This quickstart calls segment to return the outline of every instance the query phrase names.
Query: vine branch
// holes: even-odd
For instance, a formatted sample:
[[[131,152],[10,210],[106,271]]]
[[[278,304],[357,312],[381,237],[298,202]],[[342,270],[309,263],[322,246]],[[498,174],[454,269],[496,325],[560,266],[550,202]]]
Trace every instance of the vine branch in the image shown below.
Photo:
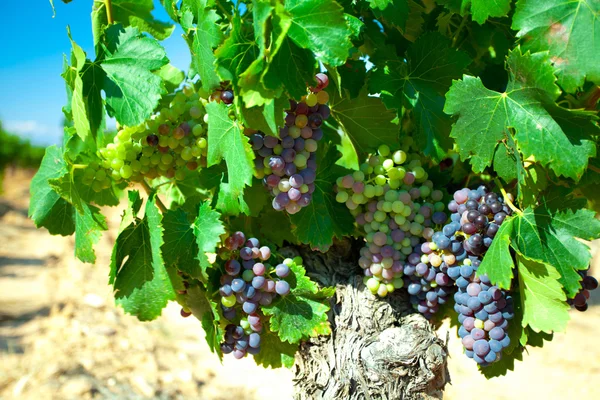
[[[109,25],[114,23],[112,12],[112,1],[110,0],[104,0],[105,5],[107,13],[107,21]]]
[[[144,178],[140,183],[148,195],[149,196],[156,194],[156,190],[152,188]],[[156,203],[158,207],[163,214],[167,212],[167,209],[158,196],[155,196],[156,200]]]
[[[504,187],[498,178],[494,178],[494,180],[498,187],[499,187],[502,194],[504,200],[509,207],[514,212],[519,215],[522,215],[523,213],[521,210],[514,205]]]

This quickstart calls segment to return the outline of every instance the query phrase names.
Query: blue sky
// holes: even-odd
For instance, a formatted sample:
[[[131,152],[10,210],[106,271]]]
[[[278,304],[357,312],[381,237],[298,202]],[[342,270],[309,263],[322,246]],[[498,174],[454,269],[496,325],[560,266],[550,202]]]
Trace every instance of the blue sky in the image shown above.
[[[0,12],[3,17],[0,26],[0,120],[6,130],[30,139],[36,144],[47,145],[60,143],[62,138],[62,107],[66,101],[66,92],[61,75],[63,54],[69,54],[70,46],[65,27],[70,26],[73,38],[87,53],[89,58],[93,58],[93,40],[91,30],[91,0],[77,0],[65,5],[59,0],[55,0],[56,15],[53,19],[53,12],[48,0],[29,0],[27,8],[19,1],[1,0],[0,5]],[[162,42],[172,63],[180,69],[187,70],[190,60],[189,51],[179,26],[170,38]],[[154,16],[166,22],[169,18],[159,2],[155,0]]]

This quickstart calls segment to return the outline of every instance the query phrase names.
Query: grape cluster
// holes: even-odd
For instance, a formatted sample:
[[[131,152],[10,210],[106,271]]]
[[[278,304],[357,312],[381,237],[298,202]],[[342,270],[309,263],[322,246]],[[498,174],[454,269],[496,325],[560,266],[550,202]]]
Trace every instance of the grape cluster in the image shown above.
[[[224,267],[225,273],[220,279],[221,286],[219,290],[223,315],[230,323],[226,326],[224,342],[220,345],[223,354],[233,353],[234,358],[240,359],[248,353],[255,354],[260,351],[260,334],[263,330],[263,324],[265,317],[258,308],[271,304],[277,296],[287,296],[290,292],[290,284],[284,279],[291,274],[291,268],[302,264],[302,260],[299,256],[294,259],[286,259],[281,263],[274,266],[266,262],[271,258],[271,251],[269,247],[260,245],[259,241],[255,238],[246,239],[244,233],[236,232],[224,240],[224,246],[220,252],[220,257],[226,260]]]
[[[433,183],[427,180],[428,175],[422,166],[419,156],[400,150],[392,152],[386,144],[378,148],[378,153],[370,155],[365,163],[360,166],[360,170],[339,178],[336,183],[336,201],[345,204],[354,216],[356,223],[363,233],[366,244],[360,251],[359,265],[364,271],[365,283],[370,290],[382,297],[395,290],[404,286],[405,262],[420,258],[420,248],[421,238],[430,239],[433,234],[433,226],[445,222],[447,217],[444,212],[443,193],[438,190],[433,190]],[[407,141],[405,148],[411,143]]]
[[[112,142],[99,150],[100,163],[90,163],[84,172],[84,183],[89,184],[98,192],[110,186],[111,182],[130,181],[138,182],[145,178],[152,179],[160,176],[184,180],[187,170],[193,171],[206,165],[207,146],[206,131],[207,116],[204,106],[205,101],[191,86],[187,86],[181,91],[176,93],[168,108],[162,108],[158,114],[152,116],[146,123],[132,127],[124,127],[118,131]],[[229,101],[230,91],[219,91],[219,96]]]
[[[587,301],[590,296],[590,291],[597,289],[598,285],[598,281],[593,276],[589,275],[588,276],[589,270],[579,271],[578,272],[582,279],[582,286],[580,290],[577,294],[573,299],[568,299],[568,303],[573,306],[579,311],[583,312],[587,311],[588,307]]]
[[[320,127],[330,114],[330,109],[326,104],[329,99],[328,93],[322,90],[328,85],[327,74],[317,74],[318,87],[311,88],[311,93],[303,97],[300,102],[290,101],[290,108],[287,112],[285,119],[285,126],[279,130],[279,138],[258,132],[253,133],[250,138],[253,149],[256,153],[255,164],[257,176],[263,179],[263,183],[274,197],[272,203],[273,208],[278,211],[286,211],[290,214],[295,214],[310,203],[315,189],[314,183],[316,178],[316,153],[319,141],[323,136],[323,132]]]
[[[461,324],[459,331],[467,356],[474,359],[480,366],[486,366],[500,358],[502,349],[510,345],[510,340],[506,333],[509,319],[513,318],[512,299],[508,293],[493,285],[485,274],[478,276],[476,272],[486,251],[489,247],[500,226],[511,213],[511,209],[504,203],[504,199],[495,193],[487,191],[484,185],[475,190],[462,189],[454,193],[453,198],[448,205],[448,210],[452,212],[449,222],[431,236],[431,242],[426,242],[421,245],[422,256],[420,261],[425,267],[436,268],[443,274],[453,280],[458,291],[454,294],[455,310],[459,315],[458,319]],[[426,298],[417,302],[417,309],[428,317],[437,310],[427,296],[435,297],[427,293]],[[409,293],[413,295],[409,284]]]

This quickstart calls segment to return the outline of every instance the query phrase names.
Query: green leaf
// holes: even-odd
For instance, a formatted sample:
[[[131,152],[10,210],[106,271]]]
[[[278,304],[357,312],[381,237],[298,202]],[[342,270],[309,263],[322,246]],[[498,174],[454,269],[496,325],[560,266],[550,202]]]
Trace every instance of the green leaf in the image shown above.
[[[217,66],[220,77],[224,80],[232,81],[234,87],[237,86],[243,72],[247,70],[259,54],[259,48],[255,41],[252,30],[245,26],[240,17],[236,15],[232,22],[232,29],[230,35],[215,52]]]
[[[292,17],[292,24],[289,29],[288,36],[300,47],[312,50],[323,63],[335,66],[342,65],[346,61],[349,51],[352,46],[350,39],[352,32],[346,22],[342,7],[333,0],[285,0],[285,8]]]
[[[279,247],[283,246],[285,241],[291,244],[297,243],[297,239],[292,233],[292,226],[289,218],[283,218],[282,214],[272,208],[270,204],[266,206],[267,210],[262,213],[259,218],[260,222],[260,236],[266,240],[273,243]]]
[[[436,32],[430,32],[420,37],[411,47],[406,54],[406,62],[398,60],[389,63],[384,67],[379,67],[372,75],[369,81],[369,90],[374,93],[381,93],[381,98],[386,107],[400,110],[405,107],[413,110],[415,116],[418,134],[416,138],[417,143],[424,153],[435,161],[439,161],[444,158],[448,150],[452,148],[452,142],[450,138],[451,120],[443,111],[445,101],[444,96],[450,87],[453,79],[458,79],[471,61],[467,54],[452,48],[450,40]]]
[[[407,20],[410,12],[409,5],[407,0],[368,0],[376,18],[382,22],[390,24],[395,26],[402,30],[405,29]]]
[[[219,322],[221,318],[218,311],[218,305],[213,301],[208,298],[205,290],[199,286],[194,286],[186,289],[185,301],[188,308],[198,320],[200,320],[206,336],[206,340],[212,352],[218,354],[219,358],[223,358],[220,349],[220,345],[223,340],[224,331]]]
[[[600,84],[600,65],[595,55],[600,54],[600,39],[595,35],[600,29],[600,3],[595,1],[577,0],[566,1],[558,0],[518,0],[511,29],[519,30],[517,36],[523,39],[522,45],[524,49],[534,52],[548,50],[554,64],[558,69],[558,81],[562,88],[571,93],[575,92],[577,88],[583,86],[585,79]]]
[[[588,246],[576,239],[592,240],[600,237],[600,221],[594,217],[594,212],[584,209],[573,210],[569,209],[554,210],[544,205],[534,208],[528,208],[521,214],[514,216],[513,229],[511,240],[512,246],[525,257],[554,267],[560,274],[560,282],[571,299],[579,291],[581,278],[577,272],[588,268],[591,257]]]
[[[485,0],[437,0],[437,3],[444,5],[450,10],[454,12],[460,12],[463,16],[467,15],[467,10],[470,6],[473,20],[482,25],[489,17],[504,17],[509,13],[510,9],[511,0],[491,0],[493,1]]]
[[[118,25],[113,25],[107,31],[108,42],[106,48],[106,56],[101,65],[106,74],[104,85],[107,107],[110,115],[115,117],[120,124],[130,126],[135,126],[145,121],[151,114],[165,92],[164,86],[160,77],[151,72],[158,70],[168,63],[165,51],[156,40],[139,34],[136,28],[123,28]]]
[[[170,93],[174,92],[181,84],[185,78],[184,72],[175,67],[171,64],[165,64],[162,68],[155,72],[164,82],[166,91]]]
[[[196,277],[206,280],[208,277],[206,271],[212,266],[205,253],[214,253],[217,245],[220,241],[220,235],[224,234],[225,230],[220,218],[220,214],[212,209],[206,201],[200,206],[197,217],[194,222],[193,228],[193,232],[195,236],[198,250],[197,257],[200,263],[201,275]]]
[[[533,261],[518,253],[517,257],[519,280],[519,286],[523,310],[523,326],[528,326],[536,332],[542,331],[547,333],[556,332],[563,332],[569,319],[569,306],[566,302],[566,297],[559,282],[560,274],[550,265]]]
[[[315,283],[305,276],[305,271],[302,265],[291,265],[291,273],[285,280],[290,284],[291,290],[290,294],[281,297],[270,305],[262,308],[264,314],[271,317],[269,321],[271,331],[276,332],[281,339],[290,343],[297,343],[303,339],[331,333],[327,315],[330,308],[328,300],[333,294],[333,289],[319,290]]]
[[[533,157],[542,165],[546,165],[558,174],[578,180],[587,167],[588,159],[596,154],[595,146],[588,136],[598,133],[598,128],[594,126],[592,117],[579,116],[588,123],[582,121],[574,126],[566,123],[563,114],[573,114],[547,101],[557,94],[553,87],[553,78],[547,54],[523,54],[518,48],[510,53],[507,64],[511,69],[511,80],[505,93],[499,93],[485,88],[479,78],[464,76],[463,80],[454,82],[446,97],[446,105],[444,111],[459,117],[450,134],[456,140],[462,160],[470,157],[474,172],[480,172],[490,165],[497,144],[509,135],[509,128],[515,131],[514,138],[524,158]]]
[[[93,246],[98,243],[101,235],[101,231],[105,231],[108,229],[105,218],[97,207],[85,204],[83,208],[83,213],[74,211],[76,228],[75,233],[75,254],[77,258],[83,262],[91,263],[95,263],[96,257]]]
[[[348,60],[345,65],[343,65],[337,68],[337,72],[338,72],[341,80],[342,88],[348,90],[348,92],[352,98],[359,96],[361,90],[365,84],[367,72],[365,62],[362,60]]]
[[[60,178],[67,173],[67,166],[63,158],[61,150],[55,146],[51,146],[47,148],[39,169],[31,182],[30,189],[30,197],[29,216],[33,221],[37,227],[45,227],[51,234],[56,235],[68,236],[75,232],[75,222],[73,218],[74,208],[62,198],[49,184],[50,179]]]
[[[325,253],[333,243],[334,236],[338,238],[349,235],[354,231],[354,219],[343,204],[336,202],[333,188],[337,177],[345,175],[347,171],[336,164],[339,154],[334,146],[326,146],[320,150],[320,157],[317,161],[317,176],[315,182],[315,190],[312,195],[312,200],[310,204],[299,212],[291,216],[293,227],[293,233],[300,242],[308,244],[313,248]]]
[[[275,136],[279,136],[279,126],[283,126],[284,122],[284,110],[289,107],[289,103],[287,99],[283,97],[276,99],[268,99],[265,104],[261,106],[257,106],[249,108],[243,107],[240,109],[246,126],[250,127],[255,130],[259,130],[268,135]]]
[[[163,40],[169,37],[174,29],[174,25],[167,22],[163,22],[154,18],[151,13],[154,8],[154,4],[153,0],[111,0],[112,17],[114,22],[119,23],[126,27],[128,26],[137,27],[140,31],[147,32],[159,40]],[[103,28],[108,24],[106,5],[106,0],[94,0],[92,15],[92,29],[96,45],[100,40]]]
[[[209,118],[208,125],[208,148],[207,161],[208,167],[217,164],[220,160],[225,159],[227,166],[228,189],[232,196],[240,198],[243,196],[244,187],[251,185],[253,174],[254,165],[253,161],[254,155],[247,138],[243,133],[242,128],[233,120],[229,118],[229,108],[223,103],[210,102],[206,107]],[[241,204],[238,208],[242,210]]]
[[[486,274],[493,284],[497,285],[500,289],[510,289],[513,276],[512,270],[514,266],[513,260],[510,251],[511,233],[512,235],[514,218],[508,217],[500,227],[478,269],[478,275]]]
[[[164,261],[166,266],[172,266],[190,276],[196,278],[202,277],[202,270],[199,263],[198,256],[199,252],[194,231],[195,225],[190,221],[188,213],[179,208],[175,210],[169,210],[164,215],[163,221],[164,233],[163,237],[164,243],[162,247]]]
[[[283,366],[290,368],[294,365],[295,358],[295,354],[298,349],[298,344],[292,344],[281,340],[276,334],[266,329],[261,333],[261,350],[258,354],[254,355],[254,359],[257,364],[267,368],[279,368]]]
[[[153,195],[146,203],[144,219],[135,218],[136,212],[135,208],[139,206],[139,194],[135,200],[130,197],[130,206],[124,217],[119,235],[116,240],[111,259],[110,283],[114,286],[116,302],[128,313],[136,316],[143,321],[151,320],[161,315],[162,309],[167,305],[168,301],[175,299],[175,291],[171,282],[161,254],[161,248],[163,241],[162,217],[156,206],[156,199]]]
[[[196,17],[197,23],[192,42],[190,45],[192,50],[192,63],[195,69],[200,76],[202,87],[208,91],[212,90],[219,86],[220,80],[216,71],[214,49],[218,47],[223,41],[224,37],[219,25],[220,17],[214,9],[207,7],[205,0],[201,3],[198,3]],[[191,10],[186,12],[191,15]]]
[[[352,100],[347,93],[342,98],[333,88],[330,92],[330,99],[331,115],[337,122],[350,139],[359,153],[366,154],[369,149],[375,149],[381,144],[395,143],[398,139],[399,127],[392,122],[396,117],[395,113],[387,109],[379,98],[369,96],[365,86],[358,96]]]

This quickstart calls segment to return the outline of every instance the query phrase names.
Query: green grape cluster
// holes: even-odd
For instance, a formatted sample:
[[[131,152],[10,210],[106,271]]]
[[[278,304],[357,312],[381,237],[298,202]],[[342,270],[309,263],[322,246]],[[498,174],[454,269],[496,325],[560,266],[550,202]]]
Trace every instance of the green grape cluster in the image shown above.
[[[409,138],[403,143],[403,150],[391,151],[387,145],[380,146],[377,153],[369,155],[366,162],[361,165],[359,170],[337,179],[336,186],[336,201],[345,204],[355,218],[356,224],[364,237],[366,244],[360,252],[359,264],[365,273],[364,282],[373,293],[383,297],[396,289],[402,288],[405,284],[403,273],[404,267],[418,253],[423,238],[427,240],[434,234],[433,226],[446,221],[437,222],[444,210],[443,193],[439,190],[433,190],[433,183],[427,179],[428,175],[422,165],[419,155],[410,152],[411,139]]]
[[[100,162],[90,163],[84,173],[84,183],[90,184],[95,191],[99,191],[110,186],[111,181],[118,183],[124,181],[141,182],[144,178],[151,179],[159,177],[174,178],[178,180],[185,179],[187,169],[193,171],[206,166],[207,144],[206,134],[208,117],[204,107],[206,101],[189,85],[174,95],[170,104],[141,125],[121,128],[114,138],[113,142],[98,151]]]

